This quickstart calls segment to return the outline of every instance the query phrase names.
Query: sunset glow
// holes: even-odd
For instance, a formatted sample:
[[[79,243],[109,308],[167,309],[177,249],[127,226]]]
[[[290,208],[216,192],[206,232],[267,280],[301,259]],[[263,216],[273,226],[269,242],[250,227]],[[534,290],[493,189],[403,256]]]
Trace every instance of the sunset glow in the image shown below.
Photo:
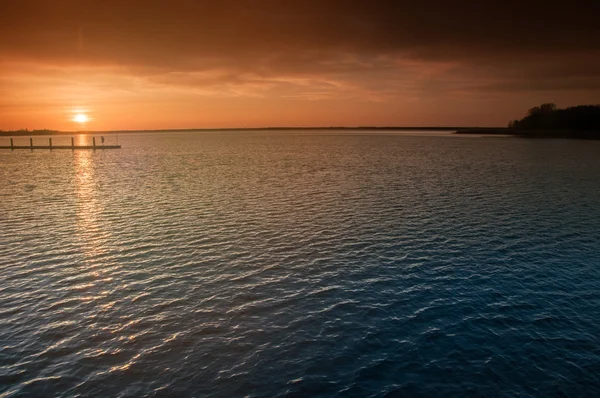
[[[555,102],[559,107],[600,102],[600,26],[594,17],[600,13],[600,3],[572,1],[558,7],[529,7],[517,2],[482,3],[472,1],[460,8],[446,1],[428,5],[399,1],[361,2],[307,0],[283,3],[258,0],[254,3],[240,0],[151,2],[145,1],[59,1],[31,0],[0,3],[0,34],[12,40],[0,40],[0,88],[0,129],[45,128],[68,130],[85,123],[96,130],[286,126],[505,126],[508,121],[522,116],[522,111],[540,103]],[[94,109],[93,118],[84,113],[64,117],[64,109],[76,104],[86,104]],[[547,21],[561,20],[560,30]]]
[[[72,119],[75,122],[81,124],[83,124],[89,121],[89,117],[85,114],[79,113],[75,115],[74,115]]]

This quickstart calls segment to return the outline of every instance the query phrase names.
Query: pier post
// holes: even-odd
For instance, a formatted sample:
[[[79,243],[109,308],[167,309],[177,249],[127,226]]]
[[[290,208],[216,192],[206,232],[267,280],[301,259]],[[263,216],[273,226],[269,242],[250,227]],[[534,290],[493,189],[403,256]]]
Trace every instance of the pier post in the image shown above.
[[[30,149],[33,150],[33,140],[34,139],[30,138]]]
[[[74,139],[75,138],[71,137],[71,145],[73,151],[74,149]]]
[[[53,139],[49,138],[49,148],[52,149],[52,140]]]
[[[91,137],[93,138],[93,148],[96,149],[96,144],[95,137]]]
[[[13,138],[10,138],[10,142],[11,150],[12,150],[14,149]]]

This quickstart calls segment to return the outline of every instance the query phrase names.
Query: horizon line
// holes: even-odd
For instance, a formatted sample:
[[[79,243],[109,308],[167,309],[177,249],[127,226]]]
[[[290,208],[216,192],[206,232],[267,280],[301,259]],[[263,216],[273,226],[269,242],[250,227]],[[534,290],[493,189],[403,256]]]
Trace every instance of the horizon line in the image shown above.
[[[273,126],[269,127],[242,127],[220,128],[172,128],[150,129],[126,129],[104,130],[74,130],[70,131],[64,130],[42,129],[34,129],[0,130],[0,134],[21,133],[40,133],[44,132],[53,133],[76,134],[103,133],[124,133],[147,132],[172,132],[195,131],[249,131],[272,130],[410,130],[429,131],[440,130],[444,131],[455,130],[478,129],[496,129],[505,127],[456,126],[331,126],[309,127],[287,126]]]

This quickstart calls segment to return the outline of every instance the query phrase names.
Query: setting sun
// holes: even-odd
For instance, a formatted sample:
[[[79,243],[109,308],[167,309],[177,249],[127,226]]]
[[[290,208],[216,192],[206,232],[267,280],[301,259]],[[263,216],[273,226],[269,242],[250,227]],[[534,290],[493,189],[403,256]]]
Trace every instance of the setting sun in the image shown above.
[[[77,113],[79,114],[74,115],[72,119],[75,122],[82,124],[88,122],[89,120],[88,116],[82,113]]]

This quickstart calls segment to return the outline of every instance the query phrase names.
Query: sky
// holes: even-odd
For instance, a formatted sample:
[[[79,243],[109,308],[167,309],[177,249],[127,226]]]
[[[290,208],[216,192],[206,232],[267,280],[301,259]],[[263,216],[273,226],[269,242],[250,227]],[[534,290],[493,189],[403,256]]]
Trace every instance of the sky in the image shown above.
[[[524,116],[528,109],[545,102],[554,102],[560,107],[600,103],[600,1],[517,1],[285,0],[165,0],[0,0],[0,129],[108,130],[288,126],[504,126],[511,120]]]

